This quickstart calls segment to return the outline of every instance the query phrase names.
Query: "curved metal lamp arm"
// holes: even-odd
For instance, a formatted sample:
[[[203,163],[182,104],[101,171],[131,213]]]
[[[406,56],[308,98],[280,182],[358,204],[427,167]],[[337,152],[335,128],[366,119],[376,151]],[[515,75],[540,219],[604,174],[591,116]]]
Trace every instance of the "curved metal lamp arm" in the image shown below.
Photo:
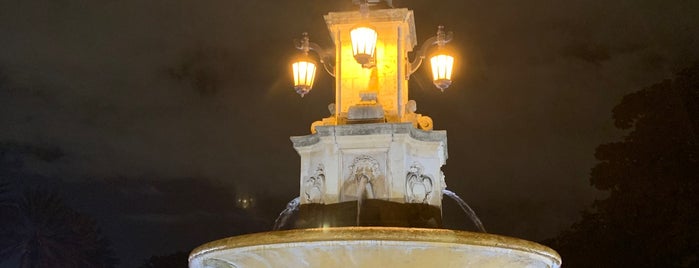
[[[426,56],[426,53],[429,48],[436,43],[437,38],[438,37],[434,36],[425,41],[420,48],[416,53],[414,60],[409,63],[407,76],[410,77],[413,73],[417,71],[421,65],[423,61]]]
[[[314,42],[310,42],[307,33],[303,33],[303,38],[294,40],[295,46],[297,49],[301,50],[306,54],[310,51],[314,51],[318,56],[320,60],[324,67],[325,71],[333,77],[335,77],[335,68],[327,59],[331,58],[334,53],[334,49],[324,49]]]
[[[453,32],[449,32],[445,33],[443,30],[444,26],[439,26],[438,29],[437,35],[430,38],[425,41],[420,48],[416,53],[415,58],[409,63],[408,68],[407,79],[414,73],[418,70],[426,56],[428,49],[434,45],[440,46],[440,47],[449,42],[453,39]]]
[[[320,61],[323,65],[327,73],[333,77],[335,77],[335,66],[330,62],[334,62],[331,60],[332,61],[325,60],[334,56],[334,49],[325,49],[321,48],[318,44],[311,42],[309,42],[309,44],[310,50],[314,51],[319,55]]]

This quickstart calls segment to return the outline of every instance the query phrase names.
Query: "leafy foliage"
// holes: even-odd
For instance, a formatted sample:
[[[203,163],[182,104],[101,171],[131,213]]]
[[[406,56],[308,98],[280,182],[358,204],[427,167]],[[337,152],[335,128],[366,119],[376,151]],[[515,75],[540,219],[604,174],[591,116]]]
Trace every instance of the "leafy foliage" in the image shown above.
[[[584,212],[582,220],[553,240],[548,242],[561,253],[566,267],[699,267],[699,187],[699,63],[692,67],[680,72],[674,80],[667,80],[626,96],[613,110],[613,117],[617,128],[632,130],[623,141],[599,145],[594,156],[600,161],[592,170],[590,180],[593,187],[610,192],[606,199],[595,201],[591,211]]]
[[[0,214],[2,216],[0,224],[0,265],[5,265],[12,261],[16,262],[19,267],[114,267],[118,264],[109,247],[109,243],[100,233],[94,220],[69,208],[55,192],[37,190],[26,191],[17,198],[0,198],[3,203]],[[8,191],[0,192],[0,197],[6,195]]]

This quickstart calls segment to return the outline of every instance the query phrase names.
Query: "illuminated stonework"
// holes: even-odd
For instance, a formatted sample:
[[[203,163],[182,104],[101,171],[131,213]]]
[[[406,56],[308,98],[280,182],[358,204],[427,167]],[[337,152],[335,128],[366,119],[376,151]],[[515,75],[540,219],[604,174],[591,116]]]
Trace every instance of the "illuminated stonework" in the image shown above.
[[[290,137],[300,157],[299,194],[282,213],[296,213],[294,222],[288,227],[296,230],[270,232],[233,237],[212,242],[195,249],[190,256],[190,268],[289,267],[504,267],[559,268],[562,262],[556,252],[539,244],[517,239],[483,233],[456,231],[442,229],[442,198],[446,185],[441,168],[447,161],[447,142],[446,131],[433,130],[432,118],[417,113],[417,103],[408,98],[408,77],[421,64],[408,61],[408,54],[417,44],[412,10],[398,8],[369,10],[366,3],[376,3],[380,0],[355,1],[363,4],[361,11],[332,12],[324,17],[335,45],[335,65],[328,72],[336,75],[335,102],[328,106],[331,116],[312,123],[309,135]],[[373,54],[367,51],[355,58],[349,31],[362,25],[375,29],[377,40]],[[444,77],[434,83],[442,90],[450,83],[451,68],[443,68]],[[305,55],[312,49],[327,58],[327,51],[310,44],[306,38],[302,49]],[[441,47],[449,39],[439,27],[438,36],[429,39],[428,46],[438,42]],[[303,92],[311,87],[296,87]],[[422,55],[427,46],[420,49]]]
[[[302,184],[303,188],[304,198],[305,203],[314,203],[323,204],[326,190],[325,185],[325,178],[324,165],[321,163],[316,166],[315,171],[310,175],[305,178]]]
[[[361,101],[360,93],[364,91],[372,91],[377,93],[377,99],[383,107],[388,122],[399,122],[403,114],[403,108],[408,100],[408,80],[406,69],[408,54],[417,43],[416,39],[413,12],[407,9],[385,9],[370,11],[366,20],[358,11],[346,12],[332,12],[325,16],[325,19],[336,49],[336,114],[340,119],[346,114],[351,106],[355,105]],[[350,32],[358,24],[369,21],[379,34],[376,47],[376,65],[372,68],[365,68],[356,62],[353,55]]]
[[[326,191],[322,198],[325,204],[354,200],[360,195],[367,199],[379,199],[402,203],[412,199],[406,196],[406,188],[408,175],[415,172],[416,163],[419,163],[419,176],[424,187],[426,198],[420,202],[441,208],[441,190],[446,187],[441,170],[447,159],[446,131],[424,131],[414,128],[411,123],[402,123],[394,124],[384,123],[382,124],[363,124],[316,127],[318,133],[306,136],[292,137],[294,147],[301,157],[301,186],[305,185],[309,174],[313,173],[318,163],[324,163],[324,172]],[[311,203],[306,199],[302,199],[302,204]],[[429,187],[426,186],[425,178],[429,178]]]

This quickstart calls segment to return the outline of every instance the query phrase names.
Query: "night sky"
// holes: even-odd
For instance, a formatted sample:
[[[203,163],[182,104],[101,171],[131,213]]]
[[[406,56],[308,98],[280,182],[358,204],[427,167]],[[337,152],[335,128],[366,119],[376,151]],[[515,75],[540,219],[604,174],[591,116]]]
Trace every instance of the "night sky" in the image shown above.
[[[298,195],[299,159],[288,137],[308,134],[311,122],[328,116],[327,105],[334,101],[333,78],[319,71],[315,88],[303,99],[292,90],[289,61],[297,52],[291,42],[306,30],[313,41],[327,48],[332,45],[322,15],[354,8],[349,0],[244,1],[236,0],[22,0],[1,0],[0,5],[0,126],[1,174],[23,186],[57,190],[73,208],[96,219],[125,267],[135,267],[151,255],[188,251],[205,242],[238,234],[268,230],[286,202]],[[410,97],[418,102],[418,112],[433,118],[436,130],[447,130],[449,158],[444,168],[448,188],[459,194],[476,210],[489,232],[539,241],[554,236],[579,218],[579,212],[605,194],[589,186],[589,169],[595,165],[594,150],[598,144],[619,140],[625,134],[612,126],[611,110],[624,95],[671,77],[673,73],[699,60],[699,1],[589,1],[393,1],[394,6],[414,9],[419,43],[435,34],[436,26],[442,24],[456,35],[451,45],[460,52],[453,84],[443,93],[432,86],[425,65],[410,80]],[[445,200],[446,227],[473,231],[473,227],[449,200]],[[255,205],[248,209],[236,204],[238,198],[254,198]]]

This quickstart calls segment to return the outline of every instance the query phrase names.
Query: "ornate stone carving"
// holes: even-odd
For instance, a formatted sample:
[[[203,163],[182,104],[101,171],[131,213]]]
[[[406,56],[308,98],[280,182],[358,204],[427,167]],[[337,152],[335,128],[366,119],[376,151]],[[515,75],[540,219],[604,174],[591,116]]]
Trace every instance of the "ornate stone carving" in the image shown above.
[[[415,161],[409,168],[406,177],[406,193],[405,197],[407,203],[427,203],[431,197],[433,192],[433,182],[432,178],[427,175],[423,174],[423,168],[421,164]]]
[[[418,119],[417,117],[417,122],[418,126],[420,129],[428,131],[433,129],[433,121],[430,117],[426,116],[419,115]]]
[[[336,106],[335,103],[329,103],[327,107],[330,114],[330,116],[321,120],[315,121],[311,124],[310,129],[312,134],[318,133],[316,127],[318,126],[322,126],[335,125],[336,123],[335,114],[335,110]]]
[[[415,113],[417,109],[417,105],[415,100],[410,100],[406,103],[405,107],[405,111],[410,114],[411,113]]]
[[[386,193],[382,190],[385,186],[385,178],[381,171],[379,162],[371,156],[367,155],[360,155],[355,157],[348,169],[349,169],[349,173],[342,186],[341,193],[341,201],[345,201],[363,199],[386,198]]]
[[[311,133],[313,134],[317,133],[316,127],[319,126],[325,125],[323,121],[315,121],[311,124],[310,129]]]
[[[331,116],[334,116],[335,114],[335,105],[336,107],[335,103],[331,103],[328,105],[328,109]]]
[[[313,175],[309,176],[304,183],[304,197],[308,203],[323,203],[323,198],[325,194],[325,176],[324,167],[322,163],[317,165],[317,167]]]
[[[405,114],[403,115],[402,122],[411,122],[415,128],[418,128],[422,130],[429,131],[433,129],[433,122],[431,118],[427,116],[424,116],[421,114],[416,113],[417,107],[417,103],[413,100],[409,100],[405,105]]]

